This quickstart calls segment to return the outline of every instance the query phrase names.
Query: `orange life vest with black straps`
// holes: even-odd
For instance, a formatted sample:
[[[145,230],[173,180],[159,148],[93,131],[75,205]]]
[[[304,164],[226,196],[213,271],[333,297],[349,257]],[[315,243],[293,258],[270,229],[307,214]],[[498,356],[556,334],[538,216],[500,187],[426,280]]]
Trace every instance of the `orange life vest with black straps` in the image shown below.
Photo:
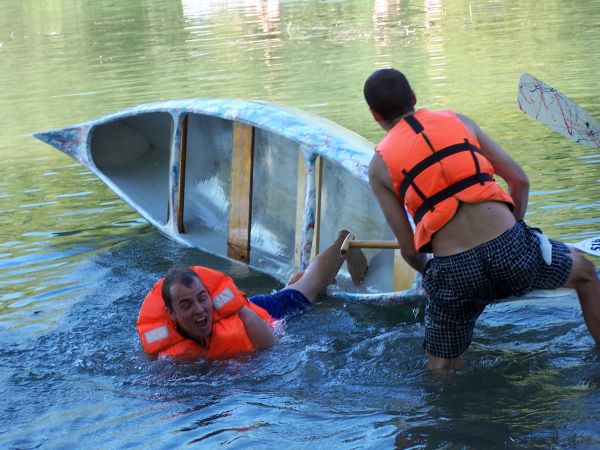
[[[202,357],[214,359],[225,359],[244,353],[253,351],[254,347],[248,336],[242,320],[235,314],[219,319],[215,319],[215,311],[213,307],[213,320],[211,332],[205,349],[195,341],[184,336],[178,331],[176,323],[170,318],[161,293],[163,278],[156,283],[144,299],[137,321],[137,329],[144,351],[149,355],[161,357],[167,356],[175,358],[193,358]],[[245,298],[245,294],[236,287],[232,279],[221,272],[200,266],[190,267],[199,277],[212,299],[227,289],[235,296],[241,296]],[[262,319],[272,324],[274,321],[264,309],[248,301],[247,306],[257,313]]]
[[[414,242],[418,251],[431,251],[431,240],[434,233],[438,231],[452,219],[458,209],[460,202],[475,203],[486,201],[503,201],[512,209],[514,205],[512,198],[494,181],[494,170],[490,161],[481,154],[478,140],[452,110],[430,111],[423,108],[397,122],[375,149],[382,157],[390,174],[395,192],[412,216],[415,224]]]

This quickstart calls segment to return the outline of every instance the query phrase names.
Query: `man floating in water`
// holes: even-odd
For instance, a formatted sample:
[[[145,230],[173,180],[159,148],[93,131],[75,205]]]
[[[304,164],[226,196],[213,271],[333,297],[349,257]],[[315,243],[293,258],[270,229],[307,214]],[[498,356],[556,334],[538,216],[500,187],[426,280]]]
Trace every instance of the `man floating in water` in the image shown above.
[[[352,249],[344,256],[340,255],[340,248],[349,231],[342,230],[333,244],[313,259],[305,271],[294,275],[285,288],[273,294],[259,295],[247,298],[235,285],[232,279],[223,273],[200,266],[174,269],[164,279],[157,282],[145,299],[138,318],[137,327],[144,351],[152,356],[180,358],[229,358],[245,353],[268,348],[274,345],[274,338],[271,327],[275,320],[283,318],[292,313],[304,310],[317,300],[317,296],[333,281],[345,260],[353,281],[358,284],[362,281],[367,269],[367,261],[360,249]]]
[[[476,320],[488,304],[498,299],[523,295],[535,289],[573,288],[577,291],[585,322],[593,338],[600,343],[600,283],[592,263],[562,243],[550,240],[538,230],[528,227],[523,220],[528,202],[529,182],[525,171],[493,140],[470,119],[452,111],[415,110],[416,97],[404,75],[395,69],[380,69],[370,75],[364,84],[364,95],[374,118],[387,133],[377,147],[369,168],[369,178],[372,189],[401,248],[402,255],[411,266],[424,274],[423,286],[430,295],[425,310],[425,348],[428,354],[430,368],[449,368],[459,366],[464,353],[470,345]],[[495,173],[506,181],[509,193],[505,192],[493,178]],[[414,233],[406,211],[410,213],[416,226]],[[433,253],[434,258],[427,262],[427,252]]]

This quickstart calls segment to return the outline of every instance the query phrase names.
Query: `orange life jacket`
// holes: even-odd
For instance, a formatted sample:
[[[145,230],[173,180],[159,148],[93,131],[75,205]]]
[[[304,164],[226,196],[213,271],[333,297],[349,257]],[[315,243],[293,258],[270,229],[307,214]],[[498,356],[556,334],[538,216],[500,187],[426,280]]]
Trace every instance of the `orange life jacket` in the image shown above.
[[[213,307],[213,320],[211,333],[207,340],[207,348],[205,349],[195,341],[186,337],[179,333],[176,323],[170,318],[162,297],[161,290],[164,278],[156,283],[144,299],[137,321],[137,329],[144,350],[147,354],[160,357],[167,356],[175,358],[192,358],[203,357],[215,359],[226,359],[247,352],[253,351],[254,347],[248,336],[242,320],[235,314],[219,319],[215,319],[215,311]],[[200,278],[211,298],[214,298],[226,289],[230,289],[234,296],[246,296],[243,292],[238,289],[231,278],[221,272],[199,266],[194,266],[190,267]],[[270,324],[274,322],[270,315],[262,308],[248,301],[249,307]]]
[[[494,170],[490,161],[481,154],[478,140],[458,117],[451,110],[435,111],[420,109],[414,113],[405,117],[394,126],[377,146],[376,150],[382,157],[389,171],[395,192],[412,216],[415,224],[414,242],[418,251],[431,251],[431,237],[451,220],[458,208],[460,202],[475,203],[486,201],[499,201],[507,203],[512,210],[514,204],[512,198],[494,181]]]

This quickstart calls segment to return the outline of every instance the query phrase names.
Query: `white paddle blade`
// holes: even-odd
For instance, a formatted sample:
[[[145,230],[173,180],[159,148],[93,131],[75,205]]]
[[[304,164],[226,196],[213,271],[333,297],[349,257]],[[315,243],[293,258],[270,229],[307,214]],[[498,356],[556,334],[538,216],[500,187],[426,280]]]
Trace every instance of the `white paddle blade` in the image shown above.
[[[536,120],[547,126],[554,131],[578,143],[594,148],[600,148],[600,125],[591,117],[589,113],[572,100],[546,84],[542,81],[524,72],[520,78],[518,94],[518,103],[521,110]]]
[[[596,236],[573,244],[569,244],[570,246],[575,248],[581,251],[594,256],[600,256],[600,236]]]

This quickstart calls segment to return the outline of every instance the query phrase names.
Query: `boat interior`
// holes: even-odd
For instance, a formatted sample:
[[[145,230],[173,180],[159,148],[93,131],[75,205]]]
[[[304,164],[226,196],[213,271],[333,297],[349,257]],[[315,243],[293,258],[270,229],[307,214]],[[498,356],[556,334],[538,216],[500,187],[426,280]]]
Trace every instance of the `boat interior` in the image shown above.
[[[173,122],[171,114],[156,112],[127,117],[96,126],[91,132],[90,140],[91,156],[96,166],[118,189],[124,198],[129,198],[131,203],[136,205],[161,224],[167,224],[168,215],[169,163]]]
[[[97,167],[132,205],[165,227],[169,221],[176,221],[179,234],[192,245],[215,254],[239,260],[283,280],[299,266],[302,235],[313,226],[313,254],[335,240],[338,230],[343,228],[352,231],[360,239],[391,239],[391,234],[367,184],[356,178],[333,159],[314,158],[302,151],[299,144],[274,132],[213,116],[191,113],[180,116],[176,125],[170,113],[150,112],[118,119],[95,127],[91,133],[92,158]],[[370,262],[368,277],[362,286],[354,287],[346,270],[338,280],[338,289],[347,292],[385,292],[410,289],[414,275],[407,272],[402,286],[394,285],[395,252],[388,250],[364,250]],[[313,217],[305,216],[311,212],[306,196],[307,186],[314,186],[315,194]],[[169,208],[169,198],[174,198],[175,207]],[[170,181],[170,177],[178,177],[178,182]],[[172,185],[177,192],[171,195]],[[306,164],[307,155],[312,162]]]

